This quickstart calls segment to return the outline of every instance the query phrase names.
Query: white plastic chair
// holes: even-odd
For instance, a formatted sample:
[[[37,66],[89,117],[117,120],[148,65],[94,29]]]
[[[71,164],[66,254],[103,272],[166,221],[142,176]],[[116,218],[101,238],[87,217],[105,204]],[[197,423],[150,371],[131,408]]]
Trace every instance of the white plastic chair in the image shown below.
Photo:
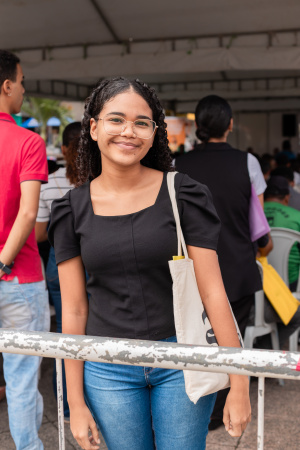
[[[271,338],[272,346],[273,350],[280,350],[279,339],[278,334],[277,323],[273,322],[267,323],[264,318],[264,306],[266,299],[263,290],[255,292],[255,312],[254,325],[246,327],[244,339],[244,348],[253,348],[253,344],[256,337],[265,336],[263,335],[271,334]],[[256,261],[259,269],[262,280],[263,282],[263,270],[262,266],[260,262]],[[279,385],[284,386],[284,379],[278,379]]]
[[[273,242],[273,250],[269,253],[268,258],[268,262],[272,265],[282,278],[289,287],[288,272],[288,260],[291,248],[296,242],[300,243],[300,232],[284,228],[275,227],[271,229],[271,235]],[[300,331],[300,327],[289,337],[289,351],[298,351],[298,340]],[[299,276],[297,290],[292,294],[300,301],[300,278]]]
[[[288,260],[291,249],[295,242],[300,243],[300,232],[284,228],[275,227],[272,228],[270,233],[273,241],[273,250],[269,253],[268,257],[268,261],[275,269],[280,275],[283,279],[287,285],[289,285],[288,274]],[[300,291],[300,280],[298,279],[297,293]]]
[[[256,337],[263,336],[267,334],[271,334],[272,346],[274,350],[280,350],[277,326],[276,322],[266,323],[264,317],[264,309],[265,299],[263,289],[255,293],[255,311],[254,326],[247,326],[245,331],[244,344],[244,348],[253,348],[253,344]],[[263,270],[261,264],[257,261],[258,266],[260,271],[261,277],[263,277]]]

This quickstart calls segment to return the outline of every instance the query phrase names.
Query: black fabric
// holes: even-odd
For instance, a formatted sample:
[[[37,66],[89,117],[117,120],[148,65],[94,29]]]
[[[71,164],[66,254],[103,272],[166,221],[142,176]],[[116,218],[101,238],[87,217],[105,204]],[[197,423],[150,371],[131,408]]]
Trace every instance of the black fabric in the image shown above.
[[[251,184],[247,164],[247,153],[234,149],[228,143],[210,143],[198,146],[194,150],[176,159],[176,167],[179,171],[187,174],[194,179],[208,186],[213,196],[213,201],[222,224],[218,247],[217,251],[222,275],[226,291],[230,302],[235,302],[243,297],[254,293],[262,288],[260,276],[255,261],[255,249],[251,241],[249,227],[249,204],[251,193]]]
[[[266,234],[259,238],[258,240],[253,243],[255,254],[256,254],[259,249],[259,248],[263,248],[266,247],[269,242],[269,234]]]
[[[168,263],[177,252],[177,239],[175,222],[167,187],[166,174],[164,174],[162,185],[156,201],[154,205],[135,213],[121,216],[100,216],[94,214],[90,197],[90,183],[69,191],[63,198],[53,201],[49,234],[49,239],[54,246],[57,264],[80,254],[89,276],[87,287],[90,297],[86,334],[90,335],[150,339],[157,340],[169,337],[175,334],[173,310],[172,284]],[[191,179],[186,175],[176,174],[175,183],[182,228],[187,244],[216,250],[220,226],[220,222],[213,205],[211,195],[207,187]]]
[[[262,248],[266,247],[269,242],[269,238],[270,239],[268,234],[264,235],[258,239],[256,243],[257,243],[258,248]]]

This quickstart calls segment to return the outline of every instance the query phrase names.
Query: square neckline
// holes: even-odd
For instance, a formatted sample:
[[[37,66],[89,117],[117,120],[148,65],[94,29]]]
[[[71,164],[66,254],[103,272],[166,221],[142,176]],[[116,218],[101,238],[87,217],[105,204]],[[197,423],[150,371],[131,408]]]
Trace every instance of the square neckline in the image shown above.
[[[91,198],[91,192],[90,187],[91,181],[88,182],[88,187],[89,203],[91,211],[93,215],[93,216],[103,218],[115,218],[128,217],[139,214],[152,208],[156,206],[161,195],[162,190],[165,183],[166,175],[167,172],[163,172],[163,177],[158,194],[156,198],[154,203],[151,205],[138,211],[132,213],[120,215],[105,215],[95,214]]]

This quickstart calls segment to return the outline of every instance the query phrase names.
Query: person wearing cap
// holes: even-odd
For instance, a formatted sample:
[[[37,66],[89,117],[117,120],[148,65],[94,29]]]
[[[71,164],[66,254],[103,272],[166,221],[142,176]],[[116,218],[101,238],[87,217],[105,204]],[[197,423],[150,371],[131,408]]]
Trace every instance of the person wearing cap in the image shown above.
[[[289,206],[296,209],[300,211],[300,193],[298,192],[294,189],[295,183],[294,178],[294,174],[293,170],[289,167],[278,167],[271,172],[271,176],[281,176],[287,179],[287,180],[289,184],[289,192],[290,194],[288,206]]]
[[[277,175],[272,175],[267,184],[267,188],[264,195],[265,201],[264,211],[270,226],[271,227],[280,227],[294,230],[300,232],[300,211],[297,210],[289,206],[290,194],[290,188],[288,180],[285,177]],[[292,292],[296,289],[299,274],[300,262],[300,252],[297,244],[294,244],[290,252],[288,269],[289,275],[289,282]]]
[[[290,198],[290,188],[288,180],[284,176],[272,175],[267,184],[267,188],[265,192],[265,202],[264,206],[265,214],[271,227],[280,227],[300,231],[300,212],[288,205]],[[276,322],[278,330],[280,348],[284,345],[293,332],[298,329],[300,325],[300,307],[295,313],[288,325],[284,325],[282,321],[268,300],[264,305],[264,317],[266,322]],[[300,252],[297,244],[295,244],[290,252],[289,265],[289,279],[291,291],[295,291],[298,278],[300,263]],[[273,347],[271,345],[270,334],[257,338],[256,347],[270,349]],[[254,322],[254,311],[252,309],[249,320],[249,324]]]

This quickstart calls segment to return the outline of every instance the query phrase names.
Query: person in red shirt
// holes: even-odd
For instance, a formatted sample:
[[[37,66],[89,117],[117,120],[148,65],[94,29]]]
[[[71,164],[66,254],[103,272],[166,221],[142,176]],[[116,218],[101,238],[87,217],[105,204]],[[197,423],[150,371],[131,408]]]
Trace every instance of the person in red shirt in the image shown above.
[[[49,310],[48,297],[43,278],[40,259],[34,233],[34,227],[38,208],[41,183],[47,182],[48,173],[45,143],[39,135],[17,126],[11,115],[20,112],[25,90],[23,84],[24,78],[19,58],[7,51],[0,50],[0,218],[0,327],[26,330],[45,331],[49,329]],[[38,436],[38,430],[42,422],[43,408],[43,401],[38,389],[38,371],[41,357],[4,353],[3,355],[10,430],[16,446],[17,450],[33,449],[40,450],[44,448]]]

